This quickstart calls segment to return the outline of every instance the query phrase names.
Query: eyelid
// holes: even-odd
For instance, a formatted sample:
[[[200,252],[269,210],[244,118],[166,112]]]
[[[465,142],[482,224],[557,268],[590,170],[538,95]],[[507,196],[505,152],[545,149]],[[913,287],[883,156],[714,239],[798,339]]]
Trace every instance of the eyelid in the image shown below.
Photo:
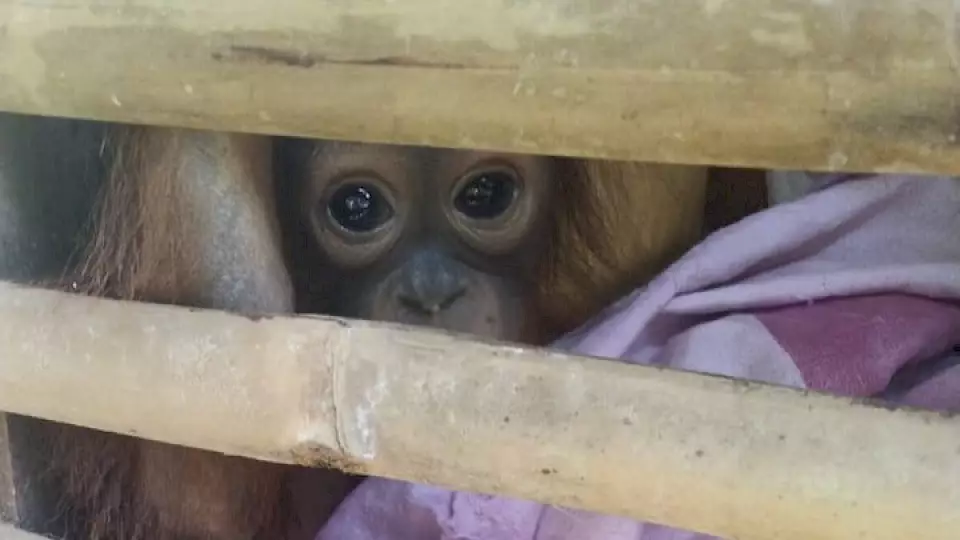
[[[509,161],[496,158],[477,163],[465,171],[454,184],[453,192],[444,205],[444,213],[462,241],[468,245],[485,253],[496,255],[509,253],[517,249],[530,229],[532,222],[530,213],[532,203],[531,194],[522,170]],[[515,181],[515,191],[513,200],[505,212],[491,219],[475,219],[465,215],[455,208],[455,199],[466,183],[480,173],[491,171],[507,171]]]
[[[312,204],[311,219],[314,229],[320,231],[321,236],[328,236],[343,248],[349,250],[359,250],[368,245],[391,244],[393,237],[398,236],[397,231],[401,227],[398,222],[403,219],[402,211],[397,205],[397,198],[389,183],[379,175],[367,169],[354,169],[341,172],[333,177],[322,189],[317,198]],[[347,229],[338,223],[330,213],[329,205],[333,195],[340,189],[351,184],[361,184],[372,186],[385,198],[391,213],[389,218],[380,226],[370,231],[358,232]]]
[[[319,196],[313,202],[309,217],[311,228],[320,247],[332,264],[342,268],[361,268],[377,260],[395,244],[400,237],[403,226],[403,211],[396,206],[396,199],[388,184],[377,177],[366,175],[359,175],[352,174],[342,175],[322,189]],[[337,190],[354,182],[375,186],[390,206],[391,215],[384,224],[370,231],[356,232],[343,227],[330,215],[329,204],[331,197]]]
[[[517,196],[521,193],[524,184],[523,177],[517,168],[507,160],[502,158],[489,158],[473,164],[459,175],[456,181],[452,183],[452,187],[448,197],[450,201],[454,200],[466,183],[481,173],[498,172],[506,172],[516,181],[517,187]]]
[[[383,179],[384,178],[372,170],[362,169],[354,169],[334,175],[320,193],[318,202],[327,205],[333,195],[341,188],[349,184],[371,185],[375,187],[379,193],[383,195],[392,209],[397,211],[397,196],[390,183]]]
[[[503,159],[492,159],[475,164],[461,175],[454,184],[448,199],[448,204],[458,219],[467,221],[473,224],[487,227],[501,223],[513,213],[518,203],[522,201],[525,190],[523,176],[513,165]],[[506,173],[514,180],[513,200],[503,213],[490,219],[475,219],[460,212],[456,207],[456,200],[465,186],[479,176],[495,172]]]
[[[372,169],[362,168],[342,170],[330,177],[322,191],[321,198],[326,198],[342,186],[352,183],[370,183],[375,185],[392,198],[393,194],[389,184],[382,176]]]
[[[396,214],[395,209],[381,188],[375,185],[371,182],[362,182],[364,181],[352,182],[347,181],[341,184],[333,190],[330,197],[323,206],[325,208],[328,219],[338,231],[346,235],[359,238],[366,237],[377,233],[387,226]],[[362,189],[369,192],[375,198],[381,198],[383,206],[378,209],[383,215],[377,217],[377,219],[383,219],[383,221],[370,230],[356,230],[348,228],[336,218],[333,206],[333,197],[337,196],[343,189],[355,188]]]

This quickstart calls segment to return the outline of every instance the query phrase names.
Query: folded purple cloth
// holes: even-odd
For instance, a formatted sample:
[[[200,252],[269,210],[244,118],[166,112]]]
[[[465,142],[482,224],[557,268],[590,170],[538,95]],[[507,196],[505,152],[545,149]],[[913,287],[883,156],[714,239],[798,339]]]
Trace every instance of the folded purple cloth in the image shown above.
[[[855,396],[876,396],[931,409],[960,410],[960,303],[960,182],[946,178],[894,176],[841,177],[823,176],[814,192],[796,201],[771,208],[711,236],[643,289],[618,303],[582,329],[559,341],[556,346],[576,353],[717,374]],[[629,520],[508,499],[370,477],[347,498],[316,538],[327,540],[706,540],[707,536]]]

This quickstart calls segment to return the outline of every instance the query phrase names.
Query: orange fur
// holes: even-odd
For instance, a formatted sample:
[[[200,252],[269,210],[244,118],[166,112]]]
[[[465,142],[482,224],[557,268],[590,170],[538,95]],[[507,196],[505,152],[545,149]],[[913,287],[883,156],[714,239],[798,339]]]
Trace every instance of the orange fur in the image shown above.
[[[543,264],[539,283],[540,311],[551,338],[574,329],[594,316],[606,306],[648,280],[695,243],[700,237],[706,175],[705,169],[697,167],[591,160],[566,160],[568,164],[565,168],[574,180],[561,183],[560,207],[555,210],[548,260]]]
[[[74,522],[85,540],[275,539],[281,537],[284,467],[103,433],[67,428],[60,439],[59,454],[68,478],[66,498]],[[183,132],[156,128],[119,128],[110,142],[113,166],[97,212],[97,227],[84,262],[69,282],[72,289],[89,294],[162,303],[201,304],[203,281],[198,263],[204,255],[190,239],[193,206],[176,175],[188,174],[183,155],[189,140]],[[245,167],[249,164],[212,157],[227,167]]]
[[[70,475],[67,502],[79,520],[89,524],[89,540],[189,539],[234,540],[283,537],[279,527],[289,517],[283,512],[284,474],[282,467],[70,428],[62,439],[61,458]],[[578,326],[612,300],[648,278],[697,238],[700,227],[697,217],[703,205],[703,175],[694,169],[636,164],[563,160],[564,177],[557,180],[562,196],[555,212],[548,254],[536,279],[545,340]],[[192,143],[186,132],[154,128],[122,128],[111,143],[114,165],[98,211],[97,230],[84,262],[71,280],[80,292],[124,299],[222,307],[209,299],[200,262],[209,255],[192,239],[198,211],[177,176],[189,173],[182,157]],[[218,166],[239,168],[241,173],[262,170],[263,164],[241,152],[209,156]],[[260,191],[251,195],[271,200],[272,195]],[[669,185],[687,181],[687,186]]]

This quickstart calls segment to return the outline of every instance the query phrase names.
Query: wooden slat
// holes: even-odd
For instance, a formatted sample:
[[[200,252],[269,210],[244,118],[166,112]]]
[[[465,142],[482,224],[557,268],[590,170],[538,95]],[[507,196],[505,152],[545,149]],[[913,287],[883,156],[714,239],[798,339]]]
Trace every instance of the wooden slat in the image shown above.
[[[470,341],[456,336],[372,323],[316,318],[248,318],[224,313],[78,297],[2,284],[0,292],[0,409],[233,454],[281,462],[337,466],[356,472],[507,495],[638,518],[744,540],[955,539],[960,526],[960,417],[879,407],[844,399],[711,377]]]
[[[960,172],[957,11],[954,0],[684,0],[680,1],[484,0],[360,0],[57,0],[53,2],[0,0],[0,110],[236,131],[640,160],[776,168]]]
[[[11,448],[7,424],[7,416],[0,412],[0,522],[12,523],[17,521],[18,517]]]

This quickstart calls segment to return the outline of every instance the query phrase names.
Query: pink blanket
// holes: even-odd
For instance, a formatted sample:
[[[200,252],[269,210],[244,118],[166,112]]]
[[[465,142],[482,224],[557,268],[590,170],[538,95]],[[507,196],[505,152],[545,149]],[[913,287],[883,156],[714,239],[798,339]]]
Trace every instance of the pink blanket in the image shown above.
[[[583,329],[561,340],[556,346],[584,354],[725,375],[856,396],[875,396],[927,408],[960,410],[960,250],[960,182],[951,179],[901,176],[851,177],[832,175],[816,177],[813,192],[794,202],[776,206],[711,236],[643,289],[620,302]],[[317,536],[317,540],[703,540],[711,537],[628,520],[507,499],[373,478],[362,483]]]

